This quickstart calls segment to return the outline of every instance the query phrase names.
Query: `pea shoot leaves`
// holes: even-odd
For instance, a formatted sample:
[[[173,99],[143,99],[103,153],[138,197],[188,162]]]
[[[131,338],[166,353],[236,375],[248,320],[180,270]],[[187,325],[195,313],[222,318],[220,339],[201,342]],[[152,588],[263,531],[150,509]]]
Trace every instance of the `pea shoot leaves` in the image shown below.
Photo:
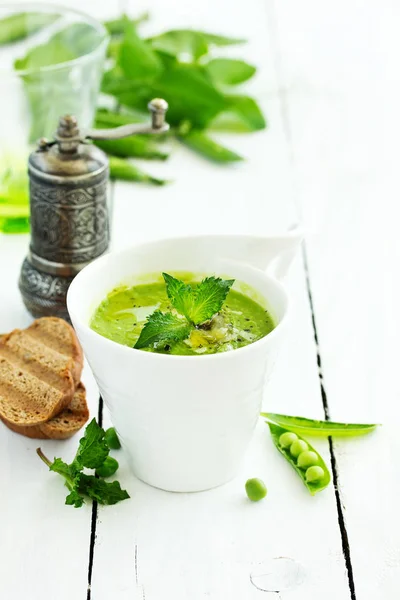
[[[67,464],[60,458],[55,458],[52,463],[42,452],[39,447],[36,452],[50,470],[62,476],[69,491],[65,503],[79,509],[85,502],[85,496],[95,500],[100,504],[114,504],[125,499],[129,498],[129,494],[122,489],[118,481],[108,482],[94,475],[89,475],[83,472],[84,467],[94,469],[102,466],[109,454],[110,448],[105,439],[105,432],[97,423],[94,418],[86,428],[84,436],[80,440],[78,449],[75,457],[71,464]]]
[[[188,338],[194,327],[200,326],[211,319],[221,308],[234,281],[213,277],[206,278],[196,286],[192,286],[166,273],[163,273],[168,296],[174,309],[186,318],[185,319],[170,312],[163,313],[157,310],[149,316],[134,347],[138,349],[156,345],[162,342],[167,343],[183,341]]]

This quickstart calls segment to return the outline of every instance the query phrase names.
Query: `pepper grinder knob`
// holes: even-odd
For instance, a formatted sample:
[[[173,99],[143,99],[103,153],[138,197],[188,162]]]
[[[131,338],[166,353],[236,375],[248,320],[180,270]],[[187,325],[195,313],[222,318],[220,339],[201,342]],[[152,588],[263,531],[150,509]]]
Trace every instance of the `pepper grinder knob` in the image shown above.
[[[148,103],[148,108],[151,113],[152,121],[152,128],[156,130],[164,129],[165,125],[165,116],[168,109],[168,103],[163,99],[159,98],[155,98]]]

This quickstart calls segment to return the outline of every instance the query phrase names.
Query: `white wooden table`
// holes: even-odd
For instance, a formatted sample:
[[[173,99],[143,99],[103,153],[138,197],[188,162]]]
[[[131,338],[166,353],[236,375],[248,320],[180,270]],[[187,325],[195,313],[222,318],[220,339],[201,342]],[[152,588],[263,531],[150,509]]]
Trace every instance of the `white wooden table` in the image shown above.
[[[168,494],[145,485],[131,476],[121,452],[119,478],[133,498],[114,507],[74,509],[64,505],[64,490],[59,478],[48,473],[35,454],[37,443],[0,428],[0,600],[203,600],[255,600],[273,596],[256,589],[249,576],[264,572],[270,559],[285,556],[302,564],[306,580],[281,599],[369,600],[398,598],[400,589],[400,518],[398,508],[400,439],[398,423],[400,412],[398,372],[399,310],[398,163],[400,72],[398,67],[400,8],[394,1],[338,0],[332,4],[315,0],[213,0],[123,0],[111,2],[92,0],[85,2],[85,10],[102,19],[126,10],[134,15],[147,8],[154,15],[148,31],[171,27],[190,26],[249,38],[249,44],[233,52],[260,66],[259,74],[250,87],[267,113],[269,129],[254,135],[226,138],[230,145],[248,158],[246,164],[232,168],[215,167],[177,147],[167,164],[145,166],[175,181],[163,189],[118,183],[114,187],[113,247],[117,248],[155,237],[200,232],[263,233],[281,231],[300,220],[306,231],[306,244],[287,281],[295,303],[291,331],[265,398],[265,407],[275,411],[313,417],[384,423],[384,427],[366,439],[315,443],[333,471],[334,486],[312,498],[273,447],[266,427],[261,420],[239,476],[227,486],[200,494]],[[18,271],[29,241],[26,236],[0,237],[0,332],[26,326],[30,321],[17,291]],[[269,489],[268,499],[257,504],[247,502],[243,482],[251,476],[263,477]],[[91,413],[110,425],[88,368],[83,377],[88,388]],[[78,438],[64,443],[42,442],[46,454],[72,458]],[[78,0],[68,3],[79,8]]]

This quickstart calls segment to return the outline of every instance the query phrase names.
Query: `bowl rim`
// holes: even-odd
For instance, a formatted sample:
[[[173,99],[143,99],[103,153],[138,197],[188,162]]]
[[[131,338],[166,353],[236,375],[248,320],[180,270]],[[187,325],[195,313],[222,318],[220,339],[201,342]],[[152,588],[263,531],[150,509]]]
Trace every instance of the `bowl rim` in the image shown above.
[[[63,4],[52,4],[44,2],[34,2],[30,3],[26,2],[16,3],[0,3],[0,10],[10,9],[10,15],[26,12],[52,12],[61,14],[66,13],[74,14],[82,17],[85,22],[93,26],[101,35],[98,45],[92,50],[76,58],[37,68],[31,68],[18,70],[11,67],[0,67],[0,74],[11,74],[19,78],[28,75],[58,71],[70,68],[78,64],[84,64],[103,51],[107,47],[110,37],[109,33],[103,24],[83,11],[77,10],[69,7]]]
[[[73,279],[67,293],[67,308],[70,313],[71,321],[75,327],[74,321],[84,330],[85,334],[106,344],[110,351],[114,350],[125,353],[134,351],[140,353],[141,360],[176,360],[192,361],[198,359],[204,361],[229,359],[229,356],[255,351],[262,345],[271,342],[287,324],[288,318],[291,312],[291,304],[290,297],[284,285],[270,273],[257,268],[249,264],[245,264],[247,269],[262,275],[279,290],[286,304],[283,316],[270,333],[252,343],[229,351],[211,354],[189,355],[176,355],[145,351],[126,346],[103,336],[91,328],[89,323],[77,316],[74,310],[70,311],[71,298],[73,303],[80,281],[84,277],[84,273],[101,268],[102,262],[106,265],[110,258],[115,260],[119,257],[141,247],[155,245],[159,243],[209,238],[214,235],[203,234],[190,236],[179,236],[168,238],[162,238],[131,245],[124,248],[109,252],[97,258],[88,265]],[[223,234],[217,237],[224,237]]]

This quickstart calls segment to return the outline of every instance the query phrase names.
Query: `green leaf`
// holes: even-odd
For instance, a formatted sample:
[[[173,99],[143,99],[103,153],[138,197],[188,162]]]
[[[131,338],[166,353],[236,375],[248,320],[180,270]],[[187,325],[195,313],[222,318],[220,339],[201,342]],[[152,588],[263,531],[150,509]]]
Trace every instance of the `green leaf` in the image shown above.
[[[204,128],[211,119],[219,112],[225,108],[226,103],[223,96],[210,81],[203,68],[195,65],[179,64],[164,73],[152,84],[152,96],[157,97],[163,97],[169,103],[168,122],[172,125],[178,125],[183,121],[187,120],[191,122],[193,127]]]
[[[187,29],[175,29],[150,38],[147,41],[156,49],[181,59],[192,60],[196,61],[201,57],[207,54],[211,46],[225,46],[245,43],[244,39],[232,38],[195,30]]]
[[[116,481],[110,483],[91,475],[81,474],[79,482],[79,492],[85,494],[102,505],[112,505],[130,497],[126,490],[121,489],[120,483]]]
[[[163,66],[159,58],[150,45],[140,38],[136,32],[134,26],[129,22],[125,28],[125,32],[118,56],[118,64],[127,78],[139,80],[140,79],[152,79],[162,71]]]
[[[204,36],[199,32],[182,29],[180,30],[171,30],[151,38],[147,40],[151,45],[155,49],[179,58],[186,58],[189,60],[196,60],[208,53],[208,43]]]
[[[329,421],[313,420],[302,417],[285,415],[273,413],[261,413],[261,416],[266,418],[268,422],[276,424],[283,428],[287,428],[291,431],[305,435],[309,435],[325,437],[331,436],[340,437],[355,437],[367,434],[373,431],[377,428],[378,424],[366,424],[344,423]]]
[[[174,308],[191,322],[191,315],[193,310],[195,299],[195,294],[193,288],[187,284],[166,273],[162,273],[166,286],[167,294]]]
[[[234,113],[248,126],[251,131],[261,130],[266,127],[266,122],[261,110],[255,100],[251,97],[238,95],[233,95],[231,96],[226,96],[226,111]]]
[[[197,152],[201,154],[205,157],[216,162],[223,163],[229,163],[243,160],[243,157],[231,150],[217,143],[200,130],[191,130],[190,132],[182,136],[177,137],[186,145]]]
[[[247,133],[255,131],[254,127],[243,119],[239,114],[232,112],[226,111],[222,111],[210,122],[207,128],[208,131],[220,132],[241,133]]]
[[[145,12],[135,19],[130,19],[127,15],[123,14],[119,18],[111,20],[104,22],[104,25],[110,35],[115,36],[123,35],[125,28],[128,23],[132,23],[136,27],[142,23],[148,21],[150,17],[150,13]]]
[[[75,508],[79,508],[85,504],[85,500],[79,491],[79,482],[82,475],[79,472],[74,479],[72,488],[70,492],[65,499],[65,503],[69,506],[74,506]]]
[[[221,278],[211,277],[206,278],[195,287],[192,287],[166,273],[162,273],[166,283],[168,296],[175,309],[186,317],[189,321],[195,325],[201,324],[211,319],[221,308],[232,285],[235,280],[222,280]]]
[[[125,32],[125,28],[129,20],[128,16],[126,14],[122,14],[121,16],[115,19],[110,20],[103,22],[104,25],[110,35],[114,36],[121,35]]]
[[[235,280],[225,280],[211,276],[205,279],[195,288],[196,298],[194,307],[191,316],[191,320],[197,325],[205,322],[211,319],[221,308],[231,287]]]
[[[60,18],[60,14],[41,12],[25,12],[13,14],[0,20],[0,45],[2,45],[22,40],[37,32],[43,28],[53,23]]]
[[[74,478],[76,473],[75,469],[71,466],[66,463],[60,458],[55,458],[53,462],[50,466],[49,469],[63,476],[68,482],[72,484]]]
[[[170,313],[166,313],[156,310],[148,318],[134,347],[134,348],[139,349],[155,345],[161,342],[178,342],[186,339],[189,335],[192,328],[190,324],[185,320]]]
[[[110,178],[113,180],[130,181],[132,182],[147,183],[159,186],[166,185],[168,181],[153,176],[147,173],[132,163],[125,159],[112,156],[109,156]]]
[[[244,44],[247,40],[242,38],[234,38],[215,34],[204,32],[199,32],[206,40],[211,46],[223,47],[233,45]]]
[[[205,68],[215,83],[219,85],[236,85],[244,82],[253,77],[256,71],[255,67],[241,60],[225,58],[216,58],[206,63]]]
[[[75,458],[73,464],[81,467],[94,468],[94,469],[102,465],[109,452],[109,448],[105,440],[105,432],[97,423],[95,418],[94,418],[86,428],[84,435],[80,440],[78,450]]]

